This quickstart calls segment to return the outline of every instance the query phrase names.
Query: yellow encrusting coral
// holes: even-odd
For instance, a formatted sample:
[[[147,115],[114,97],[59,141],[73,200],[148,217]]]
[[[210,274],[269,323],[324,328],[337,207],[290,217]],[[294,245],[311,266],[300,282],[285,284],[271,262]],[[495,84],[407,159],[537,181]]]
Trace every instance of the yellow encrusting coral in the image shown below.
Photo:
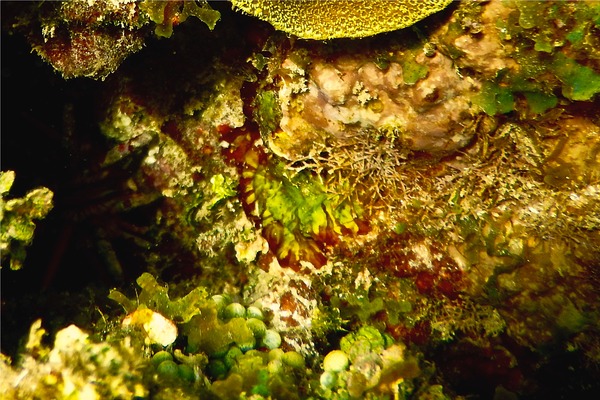
[[[268,22],[278,29],[305,39],[311,39],[324,40],[338,38],[360,38],[408,27],[428,16],[443,9],[449,5],[452,0],[400,1],[378,0],[301,0],[291,1],[269,0],[254,1],[250,0],[232,0],[234,7]]]

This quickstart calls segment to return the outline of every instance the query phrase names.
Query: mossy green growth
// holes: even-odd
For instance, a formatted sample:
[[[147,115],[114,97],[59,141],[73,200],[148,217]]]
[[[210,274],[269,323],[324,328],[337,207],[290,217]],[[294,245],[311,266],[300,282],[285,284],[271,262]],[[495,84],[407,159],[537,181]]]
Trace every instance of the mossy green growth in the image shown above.
[[[405,84],[410,85],[414,84],[421,79],[426,77],[429,71],[429,67],[425,65],[419,63],[411,56],[404,58],[401,64],[402,64],[403,79]]]
[[[206,24],[209,29],[213,30],[217,22],[220,18],[220,13],[210,7],[206,0],[192,1],[163,1],[148,0],[140,2],[139,6],[141,10],[147,13],[149,19],[156,24],[155,33],[159,37],[171,37],[174,23],[182,23],[190,16],[194,16]]]
[[[554,107],[558,104],[558,100],[556,96],[552,94],[547,94],[540,92],[523,92],[524,95],[527,101],[530,111],[535,114],[542,114],[546,111]]]
[[[30,245],[33,239],[36,226],[34,220],[43,219],[53,207],[53,192],[46,188],[38,188],[30,191],[24,197],[5,200],[15,180],[15,174],[12,170],[5,172],[0,172],[0,253],[3,260],[10,259],[10,269],[17,270],[22,268],[26,255],[26,247]]]
[[[340,349],[332,351],[326,355],[323,361],[324,371],[320,378],[320,396],[327,399],[356,398],[390,399],[399,395],[403,398],[410,398],[415,387],[409,381],[420,375],[421,371],[418,364],[417,357],[407,352],[406,347],[400,343],[395,343],[392,339],[385,336],[374,327],[370,326],[363,326],[357,331],[344,336],[340,342]]]
[[[574,60],[566,56],[561,53],[557,53],[552,63],[552,67],[556,75],[563,84],[562,93],[566,98],[577,101],[584,101],[591,100],[593,96],[600,93],[600,74],[591,68],[580,64]]]
[[[340,342],[340,349],[349,356],[351,361],[353,361],[365,354],[373,352],[379,353],[385,348],[386,342],[384,337],[378,329],[372,326],[364,326],[357,331],[344,336]]]
[[[514,7],[515,11],[509,15],[507,20],[499,20],[496,26],[504,42],[512,42],[512,53],[506,54],[520,66],[515,69],[502,70],[490,80],[484,83],[479,93],[473,97],[473,102],[481,107],[483,111],[489,115],[505,114],[518,108],[517,98],[524,98],[530,114],[541,114],[559,104],[558,92],[569,101],[593,101],[600,91],[600,71],[597,66],[600,58],[600,40],[597,32],[600,27],[600,2],[518,1],[508,1],[506,5]]]
[[[210,182],[210,187],[213,195],[208,204],[208,208],[211,209],[223,200],[237,195],[237,191],[238,181],[234,179],[229,176],[221,174],[216,174],[211,177]]]
[[[279,127],[279,123],[282,117],[282,112],[279,103],[278,95],[273,91],[263,91],[258,94],[255,100],[254,117],[255,120],[258,124],[260,133],[264,137],[274,132]]]
[[[117,302],[124,308],[126,312],[130,313],[141,307],[149,308],[163,315],[176,323],[186,323],[194,316],[200,313],[203,308],[215,304],[209,299],[207,291],[204,288],[198,287],[194,289],[185,296],[174,300],[170,299],[168,293],[168,287],[158,283],[154,276],[149,273],[143,273],[136,281],[142,290],[138,295],[136,301],[130,300],[123,294],[116,290],[112,290],[108,297]]]
[[[489,115],[504,114],[514,110],[514,97],[510,88],[498,84],[490,81],[488,82],[484,82],[480,92],[472,98],[473,103],[481,107],[484,112]]]
[[[302,386],[306,385],[308,378],[304,369],[304,358],[297,352],[284,352],[278,349],[267,352],[252,350],[245,353],[238,353],[230,369],[223,378],[214,382],[210,389],[212,393],[222,399],[232,399],[245,398],[243,393],[252,395],[252,399],[298,399],[302,398]]]

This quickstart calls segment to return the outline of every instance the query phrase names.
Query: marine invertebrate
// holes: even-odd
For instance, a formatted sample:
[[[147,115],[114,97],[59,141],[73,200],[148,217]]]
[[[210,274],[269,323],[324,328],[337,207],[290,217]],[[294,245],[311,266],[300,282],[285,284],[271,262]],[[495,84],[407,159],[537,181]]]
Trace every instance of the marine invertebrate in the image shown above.
[[[168,67],[151,47],[135,61],[151,58],[154,63],[129,64],[108,82],[103,132],[116,142],[102,164],[118,174],[125,195],[110,206],[127,206],[127,194],[160,193],[162,201],[157,214],[137,214],[149,227],[148,237],[157,238],[158,247],[142,247],[146,262],[131,263],[160,273],[171,289],[149,278],[138,302],[130,297],[125,325],[111,325],[138,342],[151,366],[145,372],[159,398],[215,397],[276,396],[276,387],[284,387],[310,397],[348,397],[348,390],[359,397],[444,396],[443,389],[416,389],[430,374],[433,382],[453,385],[447,392],[491,398],[496,385],[507,383],[518,396],[535,397],[528,388],[547,385],[535,375],[541,365],[568,360],[564,369],[582,370],[599,352],[582,353],[576,349],[597,348],[598,314],[597,268],[599,256],[599,141],[595,86],[576,86],[584,77],[595,79],[594,51],[585,47],[594,42],[594,23],[582,23],[580,45],[551,50],[541,37],[521,47],[513,38],[489,34],[508,20],[512,30],[519,10],[505,2],[461,2],[459,22],[437,27],[433,40],[415,40],[410,30],[358,41],[336,41],[334,45],[261,36],[253,55],[240,43],[230,44],[217,34],[211,52],[196,44],[197,36],[159,43],[170,55],[179,54]],[[418,357],[419,379],[404,378],[397,360],[421,350],[438,362]],[[212,291],[229,293],[234,300],[198,292],[180,304],[174,293],[209,284]],[[318,383],[318,362],[349,331],[355,340],[324,360],[327,373]],[[560,77],[538,62],[557,58],[581,74]],[[403,350],[386,335],[362,328],[369,323],[411,347]],[[376,119],[390,109],[399,111],[388,126]],[[547,29],[570,30],[570,21],[560,18]],[[210,256],[181,259],[182,247]],[[393,367],[380,386],[385,354]],[[478,14],[502,8],[506,13],[491,19]],[[225,26],[235,40],[243,33],[234,24]],[[93,187],[113,189],[104,179],[96,179]],[[475,378],[489,374],[483,390]],[[499,39],[496,48],[486,47],[490,37]],[[307,384],[304,367],[311,370],[314,378]],[[474,343],[478,351],[470,358],[468,343]],[[319,120],[319,106],[326,111],[327,120]],[[314,260],[325,264],[320,270],[308,264]],[[362,233],[365,219],[370,224],[367,236]],[[162,325],[168,335],[154,335]],[[369,348],[383,337],[383,347]],[[201,67],[217,59],[213,69]],[[272,372],[284,371],[289,381]]]
[[[50,64],[66,78],[82,76],[103,79],[115,70],[127,56],[141,49],[144,43],[145,33],[142,29],[146,22],[140,14],[137,2],[97,0],[98,1],[40,2],[12,5],[15,16],[12,29],[22,32],[26,36],[34,51]]]
[[[263,1],[239,0],[232,0],[234,7],[268,22],[278,29],[305,39],[313,39],[324,40],[338,38],[360,38],[407,27],[430,15],[443,9],[450,4],[452,0],[430,0],[418,2],[408,1],[390,2],[386,0],[346,1],[331,0],[309,1],[285,1],[269,0]]]

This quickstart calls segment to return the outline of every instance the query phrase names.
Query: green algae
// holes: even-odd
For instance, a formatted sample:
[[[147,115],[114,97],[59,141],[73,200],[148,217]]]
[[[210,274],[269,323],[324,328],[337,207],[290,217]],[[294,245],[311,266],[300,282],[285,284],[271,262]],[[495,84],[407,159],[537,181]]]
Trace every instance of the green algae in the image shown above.
[[[312,39],[325,40],[337,38],[360,38],[407,27],[436,12],[440,11],[451,4],[451,0],[430,0],[418,2],[405,1],[391,2],[385,0],[351,1],[327,0],[305,1],[292,1],[264,0],[257,1],[239,0],[233,0],[234,7],[268,22],[278,29],[305,39]]]
[[[507,55],[519,66],[498,71],[495,76],[488,76],[478,94],[473,97],[473,101],[488,115],[497,115],[523,110],[517,100],[523,97],[528,110],[534,115],[541,115],[559,104],[558,92],[568,101],[593,101],[600,91],[600,72],[597,68],[597,62],[600,58],[597,33],[600,8],[597,2],[516,1],[506,3],[506,6],[515,7],[515,11],[509,14],[508,19],[496,21],[497,33],[509,50]],[[455,23],[453,35],[461,35],[468,27]],[[461,52],[449,45],[447,51],[458,60],[462,57]],[[459,14],[468,17],[470,8],[459,10]]]
[[[274,237],[278,244],[277,255],[280,259],[302,259],[302,252],[308,252],[308,261],[314,261],[320,251],[313,245],[307,244],[306,240],[318,240],[323,237],[340,234],[345,230],[356,234],[359,230],[358,221],[361,211],[357,205],[341,199],[337,195],[328,193],[324,185],[314,176],[307,172],[300,172],[290,177],[283,162],[265,167],[260,165],[253,176],[252,185],[264,229]]]
[[[376,328],[366,325],[356,331],[345,336],[341,339],[339,349],[332,350],[324,358],[324,371],[320,377],[319,394],[324,398],[331,399],[354,398],[390,399],[401,395],[408,399],[413,393],[415,389],[412,380],[423,374],[415,355],[407,351],[406,346],[379,332]]]
[[[484,112],[489,115],[504,114],[513,111],[515,103],[514,102],[514,96],[511,89],[497,84],[493,82],[484,82],[481,91],[472,98],[473,102],[481,107]]]
[[[15,179],[15,173],[12,171],[0,172],[0,252],[3,260],[9,259],[10,268],[14,270],[21,269],[26,257],[26,248],[33,242],[36,225],[35,220],[43,219],[53,209],[53,192],[46,188],[39,188],[29,191],[25,196],[20,198],[6,199]]]
[[[596,94],[600,93],[600,74],[591,68],[583,65],[559,52],[555,57],[551,65],[556,76],[563,82],[562,93],[566,98],[576,101],[587,101],[592,99]]]
[[[263,91],[257,95],[255,101],[254,120],[258,123],[260,132],[263,137],[266,137],[277,129],[282,116],[279,100],[276,93],[272,91]]]
[[[168,38],[172,36],[174,21],[178,24],[183,22],[192,15],[202,21],[212,31],[220,18],[220,13],[210,7],[208,3],[204,0],[198,1],[149,1],[147,0],[140,3],[140,9],[147,13],[150,20],[156,24],[155,31],[156,36]]]

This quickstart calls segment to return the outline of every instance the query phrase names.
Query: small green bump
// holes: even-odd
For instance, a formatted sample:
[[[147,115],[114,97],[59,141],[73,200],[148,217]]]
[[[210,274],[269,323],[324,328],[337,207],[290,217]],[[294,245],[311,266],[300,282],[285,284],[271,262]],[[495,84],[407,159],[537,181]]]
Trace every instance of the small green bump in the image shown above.
[[[207,367],[207,373],[211,378],[216,379],[221,379],[225,377],[228,371],[228,369],[223,361],[219,359],[215,359],[210,361]]]
[[[223,361],[228,369],[230,369],[236,363],[236,359],[243,354],[242,350],[238,347],[236,346],[232,346],[227,352],[223,358]]]
[[[289,351],[284,354],[282,359],[285,364],[293,368],[304,368],[304,358],[297,352],[293,351]]]
[[[264,354],[264,353],[258,350],[254,349],[247,351],[244,355],[244,357],[248,360],[254,357],[257,358],[263,359],[265,355]]]
[[[222,315],[226,306],[229,304],[229,300],[226,296],[220,295],[213,295],[211,299],[215,304],[218,315]]]
[[[254,340],[246,342],[238,343],[237,343],[242,352],[246,352],[255,348],[256,344],[256,343]]]
[[[274,375],[278,374],[282,372],[284,363],[281,359],[276,359],[269,361],[267,365],[267,369],[269,373]]]
[[[336,373],[332,371],[325,371],[320,377],[320,382],[321,386],[325,389],[331,389],[337,385],[337,373]]]
[[[165,360],[159,364],[157,368],[157,372],[164,378],[175,378],[179,376],[178,374],[179,368],[178,369],[178,364],[171,360]]]
[[[190,382],[194,382],[195,380],[195,374],[193,368],[190,366],[185,364],[182,364],[178,365],[178,374],[180,378],[186,381]]]
[[[390,347],[392,345],[396,343],[394,339],[390,334],[386,333],[383,334],[384,344],[385,342],[384,346],[386,349]]]
[[[250,350],[255,348],[257,342],[252,332],[248,326],[245,319],[240,317],[235,317],[237,318],[233,318],[225,325],[228,332],[229,338],[238,345],[243,352]]]
[[[267,329],[265,323],[262,321],[258,319],[254,318],[249,318],[246,322],[246,323],[248,327],[252,332],[254,336],[257,340],[259,340],[263,338]]]
[[[279,333],[273,330],[269,329],[267,330],[266,330],[265,334],[262,340],[262,344],[269,349],[273,349],[278,348],[281,344],[281,337]]]
[[[343,371],[348,368],[349,364],[349,359],[347,355],[343,351],[339,350],[333,350],[326,355],[323,362],[323,367],[324,371],[339,372]]]
[[[213,351],[208,353],[208,355],[212,358],[221,358],[225,356],[230,347],[230,343],[227,343],[218,348],[214,349]]]
[[[164,361],[172,361],[173,359],[172,354],[166,351],[159,351],[152,356],[151,363],[156,367],[162,363]]]
[[[276,348],[269,351],[268,356],[269,360],[281,360],[283,357],[285,353],[282,349],[278,348]]]
[[[261,309],[255,306],[249,306],[246,311],[246,317],[249,318],[254,318],[259,320],[262,321],[264,320],[264,315]]]
[[[231,303],[225,307],[224,312],[223,314],[225,318],[229,319],[234,318],[240,318],[238,317],[244,318],[246,315],[246,310],[244,306],[239,303]]]

